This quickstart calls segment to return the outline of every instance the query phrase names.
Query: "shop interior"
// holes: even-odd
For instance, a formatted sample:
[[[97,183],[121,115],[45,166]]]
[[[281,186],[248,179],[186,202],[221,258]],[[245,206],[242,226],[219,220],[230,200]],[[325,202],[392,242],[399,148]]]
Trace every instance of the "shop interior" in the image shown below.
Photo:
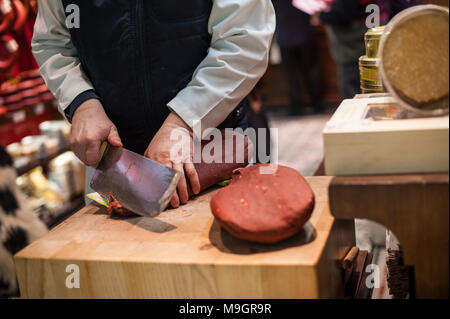
[[[363,48],[350,62],[340,60],[333,37],[330,17],[314,13],[309,15],[293,5],[297,2],[273,0],[277,17],[277,32],[294,34],[274,34],[267,71],[248,97],[250,104],[249,126],[276,130],[269,147],[277,150],[279,164],[293,168],[308,180],[316,194],[316,206],[331,212],[328,220],[319,213],[312,214],[313,236],[305,229],[294,239],[270,246],[237,242],[209,218],[209,193],[175,212],[189,220],[196,211],[195,202],[202,206],[206,220],[192,220],[192,227],[177,221],[173,210],[158,219],[145,218],[117,219],[122,223],[111,226],[106,213],[100,211],[91,214],[86,202],[86,167],[71,150],[69,143],[71,125],[59,111],[57,101],[41,76],[31,46],[34,24],[38,10],[38,0],[0,0],[0,145],[11,159],[10,165],[0,167],[1,174],[16,174],[15,183],[21,201],[45,226],[44,237],[30,246],[32,235],[24,242],[8,246],[9,256],[19,254],[15,264],[18,281],[3,292],[6,298],[30,297],[37,298],[275,298],[329,298],[382,299],[448,298],[448,144],[448,88],[445,105],[434,108],[443,112],[432,115],[419,115],[391,101],[395,90],[382,83],[378,51],[384,28],[402,10],[428,4],[439,6],[448,12],[448,0],[404,1],[404,9],[393,8],[392,1],[383,1],[392,7],[382,9],[380,26],[366,27],[350,46]],[[186,251],[178,263],[192,264],[197,255],[212,263],[223,258],[223,272],[204,269],[204,282],[193,269],[186,270],[194,284],[186,283],[187,289],[161,285],[154,289],[141,287],[118,290],[99,279],[99,290],[64,290],[53,283],[36,283],[43,278],[65,276],[64,270],[53,271],[62,261],[86,257],[86,270],[95,251],[100,255],[98,262],[112,262],[104,267],[104,273],[117,271],[117,278],[127,283],[156,279],[151,275],[130,279],[133,265],[125,270],[113,263],[119,253],[133,255],[133,263],[146,262],[132,254],[140,249],[138,244],[129,242],[129,252],[116,246],[114,236],[121,237],[121,229],[129,235],[133,226],[135,239],[144,246],[154,244],[163,263],[169,263],[166,277],[177,282],[175,261],[162,252],[172,249],[173,241],[186,242],[196,226],[201,228],[206,241],[195,251],[188,244],[173,251]],[[303,288],[293,286],[281,292],[269,274],[261,286],[270,288],[241,287],[242,294],[227,288],[226,281],[241,278],[237,270],[225,268],[234,263],[250,267],[260,263],[271,268],[282,283],[301,276],[306,284]],[[425,149],[412,160],[387,161],[371,149],[382,149],[385,155],[397,150],[389,142],[397,139],[405,142],[404,152],[414,153],[414,142]],[[290,15],[283,6],[284,2],[303,16],[305,35],[299,39]],[[280,263],[295,264],[294,253],[304,257],[312,266],[301,265],[301,271],[281,269],[273,260],[280,257]],[[338,261],[340,270],[328,270],[335,260],[333,244],[352,242]],[[363,271],[369,265],[377,265],[380,277],[375,286],[364,286],[369,274]],[[34,283],[27,275],[33,267],[47,267]],[[365,126],[369,117],[377,122],[376,135]],[[88,236],[102,241],[102,245],[88,247],[85,241]],[[363,120],[357,110],[375,104]],[[307,271],[318,272],[318,280],[309,282]],[[425,224],[434,235],[419,237]],[[440,61],[448,74],[448,46],[446,55]],[[72,253],[62,253],[58,245],[70,245]],[[402,215],[414,206],[419,209],[410,213],[414,220]],[[105,227],[104,235],[94,233],[94,227]],[[110,256],[100,251],[101,247],[115,251]],[[52,266],[43,266],[47,258],[54,258]],[[92,271],[99,275],[103,268],[93,265]],[[349,76],[356,71],[357,87]],[[170,236],[161,241],[156,237],[159,233]],[[385,135],[402,130],[405,135]],[[155,272],[165,273],[155,262]],[[88,214],[93,219],[81,225]],[[339,127],[346,121],[354,126]],[[436,274],[430,282],[428,277],[431,272]],[[298,41],[294,48],[288,41]],[[324,283],[326,276],[335,278]],[[176,233],[185,226],[186,232]],[[305,243],[296,246],[297,239]],[[146,232],[152,236],[147,242]],[[320,278],[322,270],[328,274]],[[45,293],[39,287],[48,287]],[[351,111],[355,119],[349,119]]]

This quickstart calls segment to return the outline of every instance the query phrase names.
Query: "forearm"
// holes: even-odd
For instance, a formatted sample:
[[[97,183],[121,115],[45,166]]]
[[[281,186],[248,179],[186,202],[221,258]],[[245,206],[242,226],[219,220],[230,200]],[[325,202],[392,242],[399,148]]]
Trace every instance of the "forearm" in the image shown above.
[[[201,123],[201,135],[207,133],[206,129],[218,126],[232,111],[253,88],[265,72],[268,62],[268,55],[275,27],[275,14],[270,0],[215,0],[209,23],[209,31],[212,35],[211,45],[207,56],[198,67],[191,82],[167,105],[192,128],[197,127]],[[194,130],[194,134],[200,133]]]

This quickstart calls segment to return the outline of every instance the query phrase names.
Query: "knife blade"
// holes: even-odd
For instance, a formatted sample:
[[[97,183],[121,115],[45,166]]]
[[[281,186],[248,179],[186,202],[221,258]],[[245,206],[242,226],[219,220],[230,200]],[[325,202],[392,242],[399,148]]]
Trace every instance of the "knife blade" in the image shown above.
[[[121,147],[116,147],[106,142],[102,144],[100,153],[102,154],[100,162],[95,172],[90,185],[95,191],[107,196],[112,195],[126,208],[142,216],[153,217],[162,212],[167,206],[178,184],[180,177],[180,173],[157,162],[143,156]]]

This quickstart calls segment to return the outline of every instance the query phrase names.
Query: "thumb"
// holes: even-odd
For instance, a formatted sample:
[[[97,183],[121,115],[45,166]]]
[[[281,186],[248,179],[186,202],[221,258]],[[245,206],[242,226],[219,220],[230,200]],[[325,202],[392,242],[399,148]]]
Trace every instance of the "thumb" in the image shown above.
[[[108,141],[111,145],[119,147],[123,147],[119,134],[116,127],[113,125],[110,130],[108,137]]]

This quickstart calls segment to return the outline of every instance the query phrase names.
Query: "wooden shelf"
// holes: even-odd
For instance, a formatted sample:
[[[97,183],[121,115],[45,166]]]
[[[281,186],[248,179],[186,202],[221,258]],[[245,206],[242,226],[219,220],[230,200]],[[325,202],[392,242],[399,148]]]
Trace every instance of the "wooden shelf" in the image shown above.
[[[47,166],[51,160],[62,154],[67,151],[71,151],[69,147],[65,147],[60,150],[54,154],[48,156],[48,157],[41,159],[37,159],[27,163],[26,165],[18,166],[14,162],[14,166],[16,169],[18,176],[22,175],[28,172],[37,167],[42,166]]]

